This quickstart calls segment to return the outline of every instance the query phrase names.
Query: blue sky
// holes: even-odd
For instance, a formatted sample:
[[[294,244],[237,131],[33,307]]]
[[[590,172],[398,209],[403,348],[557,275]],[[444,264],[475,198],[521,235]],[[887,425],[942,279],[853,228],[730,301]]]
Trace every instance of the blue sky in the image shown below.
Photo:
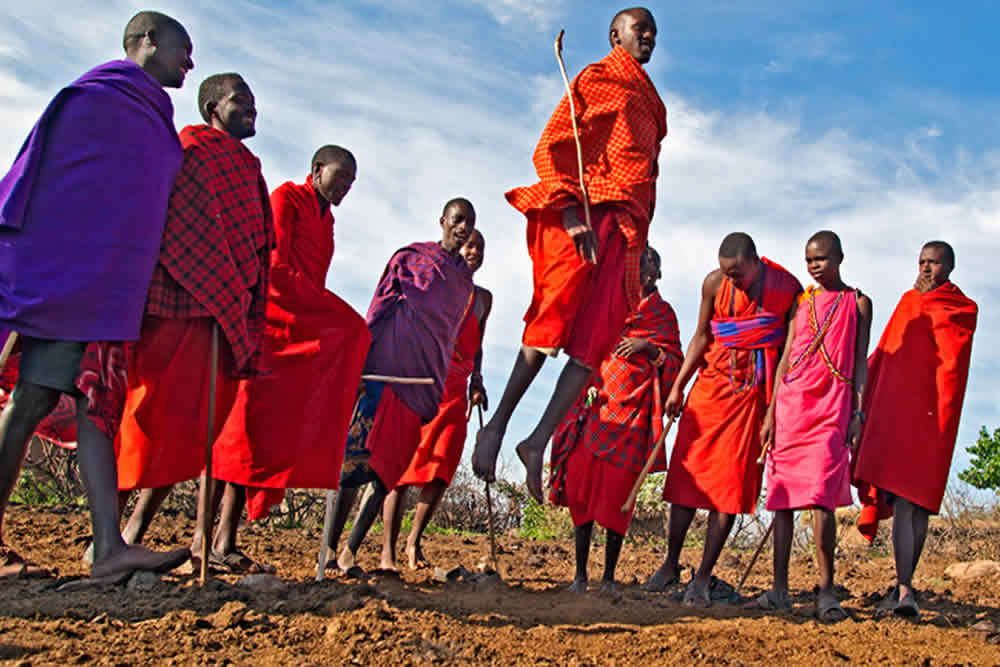
[[[854,2],[825,3],[709,0],[698,3],[650,3],[661,32],[649,71],[668,107],[670,133],[664,145],[652,242],[664,255],[663,295],[675,305],[686,344],[695,318],[700,281],[712,267],[719,240],[729,231],[748,231],[762,252],[805,279],[802,244],[812,232],[827,227],[841,234],[847,255],[844,276],[873,297],[876,341],[900,294],[912,285],[921,242],[941,237],[955,244],[960,265],[953,278],[982,308],[958,450],[973,441],[980,425],[1000,426],[993,388],[1000,374],[1000,344],[995,313],[1000,291],[990,278],[1000,242],[1000,80],[989,57],[1000,11],[988,3]],[[551,44],[560,26],[567,29],[565,59],[571,73],[607,53],[606,27],[616,7],[586,0],[450,0],[257,3],[236,0],[215,6],[173,0],[151,8],[117,0],[99,3],[5,2],[0,32],[0,159],[11,160],[32,123],[57,89],[97,62],[120,57],[121,29],[136,9],[157,8],[183,21],[194,39],[196,68],[174,97],[178,127],[198,121],[195,96],[201,78],[220,71],[241,71],[259,101],[258,136],[247,143],[261,158],[270,187],[304,178],[312,151],[322,143],[338,142],[352,149],[359,159],[359,181],[335,214],[337,251],[327,284],[363,312],[387,256],[407,242],[435,238],[440,205],[452,196],[465,195],[475,202],[487,241],[487,260],[477,280],[494,291],[497,307],[487,333],[486,380],[493,401],[498,399],[519,340],[521,317],[530,297],[530,272],[523,240],[523,219],[503,200],[503,191],[535,180],[529,157],[543,125],[562,93]],[[537,418],[562,363],[550,362],[515,416],[504,451],[505,459]],[[520,467],[510,462],[506,474],[520,478]],[[955,468],[964,467],[968,457],[960,451]]]

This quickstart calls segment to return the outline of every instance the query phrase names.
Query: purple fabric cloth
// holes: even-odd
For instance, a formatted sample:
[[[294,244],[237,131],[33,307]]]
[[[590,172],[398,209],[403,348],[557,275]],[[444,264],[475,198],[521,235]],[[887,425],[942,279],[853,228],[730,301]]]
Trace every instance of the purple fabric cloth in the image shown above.
[[[0,324],[38,338],[85,341],[137,339],[149,282],[159,251],[170,192],[182,161],[182,150],[174,127],[172,102],[159,83],[132,61],[120,60],[99,65],[59,92],[42,114],[5,177],[0,182]]]
[[[393,390],[408,407],[429,422],[437,413],[444,388],[444,383],[458,333],[473,294],[472,273],[460,255],[450,255],[436,242],[411,244],[397,251],[390,259],[377,287],[367,314],[367,323],[373,338],[364,367],[364,373],[411,377],[432,377],[435,381],[433,385],[394,385]]]

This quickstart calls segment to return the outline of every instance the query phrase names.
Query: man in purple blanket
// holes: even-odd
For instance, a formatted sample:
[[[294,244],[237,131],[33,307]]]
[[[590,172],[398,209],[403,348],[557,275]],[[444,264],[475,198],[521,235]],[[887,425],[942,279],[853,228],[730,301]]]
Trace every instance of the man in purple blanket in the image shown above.
[[[183,155],[174,126],[172,103],[164,88],[179,88],[193,65],[191,40],[181,23],[160,13],[144,11],[132,17],[124,31],[123,44],[127,58],[99,65],[59,92],[40,117],[0,185],[0,325],[21,335],[19,376],[11,398],[0,416],[0,526],[31,435],[65,392],[77,400],[78,459],[91,510],[94,551],[91,580],[101,583],[118,583],[139,570],[164,572],[184,562],[190,555],[186,549],[162,554],[125,544],[119,533],[115,457],[112,441],[91,419],[102,411],[100,387],[81,383],[80,365],[88,342],[136,340],[148,288],[160,247],[169,195]],[[0,539],[0,579],[49,575],[45,569],[32,565]]]
[[[366,317],[372,338],[363,373],[402,378],[432,378],[433,384],[406,384],[363,381],[357,406],[349,430],[340,488],[337,497],[329,543],[330,553],[334,553],[359,487],[371,481],[374,491],[362,508],[343,553],[335,560],[331,557],[326,564],[346,571],[354,565],[354,556],[378,513],[387,494],[398,484],[420,442],[421,426],[436,416],[456,338],[474,295],[472,272],[459,253],[475,226],[476,216],[471,202],[458,197],[446,203],[440,221],[443,239],[438,243],[414,243],[393,254],[377,287]]]

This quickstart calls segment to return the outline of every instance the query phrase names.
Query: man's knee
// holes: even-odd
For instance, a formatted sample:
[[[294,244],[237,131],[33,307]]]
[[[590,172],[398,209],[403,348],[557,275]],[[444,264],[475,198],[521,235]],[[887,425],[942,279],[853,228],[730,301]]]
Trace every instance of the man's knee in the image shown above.
[[[19,380],[16,384],[7,407],[11,412],[11,418],[18,422],[26,422],[36,425],[56,407],[62,393],[56,389]]]

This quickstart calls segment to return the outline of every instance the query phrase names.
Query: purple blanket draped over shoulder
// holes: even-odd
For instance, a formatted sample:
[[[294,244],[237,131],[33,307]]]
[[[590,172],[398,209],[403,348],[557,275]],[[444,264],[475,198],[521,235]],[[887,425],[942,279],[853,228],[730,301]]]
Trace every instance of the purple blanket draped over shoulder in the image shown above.
[[[473,291],[472,273],[460,255],[451,255],[435,242],[411,244],[397,251],[390,259],[377,287],[368,311],[367,320],[372,339],[364,369],[365,373],[410,377],[432,377],[435,381],[433,385],[393,385],[393,390],[408,407],[427,421],[436,415],[443,392],[445,378],[459,329],[472,299]]]
[[[38,338],[85,341],[137,339],[151,274],[159,252],[170,192],[184,156],[173,123],[173,104],[161,85],[132,61],[118,59],[96,67],[59,92],[40,117],[0,185],[0,325]]]

